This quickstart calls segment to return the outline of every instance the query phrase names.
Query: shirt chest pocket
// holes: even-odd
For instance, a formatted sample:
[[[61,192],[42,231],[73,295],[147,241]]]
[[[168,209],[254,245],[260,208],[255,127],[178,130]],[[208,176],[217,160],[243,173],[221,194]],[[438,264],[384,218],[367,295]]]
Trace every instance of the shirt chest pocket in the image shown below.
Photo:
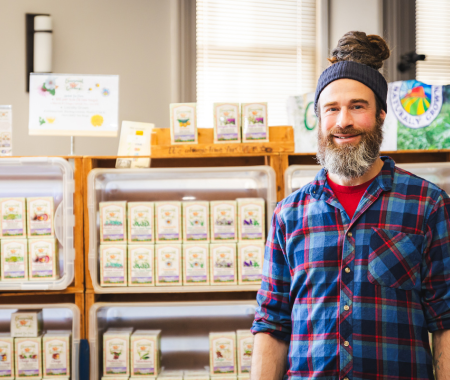
[[[388,287],[410,290],[420,283],[420,269],[422,257],[421,248],[424,241],[424,236],[377,228],[372,228],[368,264],[368,279],[372,284]]]

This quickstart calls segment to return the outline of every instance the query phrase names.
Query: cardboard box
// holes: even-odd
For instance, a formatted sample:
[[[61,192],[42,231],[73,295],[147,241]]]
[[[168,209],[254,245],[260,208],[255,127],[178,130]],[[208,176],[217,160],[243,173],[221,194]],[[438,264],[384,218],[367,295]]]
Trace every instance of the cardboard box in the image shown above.
[[[238,218],[239,222],[238,227],[238,233],[239,241],[265,241],[265,200],[262,198],[241,198],[237,199],[238,211]]]
[[[121,329],[117,328],[118,329],[108,329],[103,335],[103,376],[109,377],[112,376],[129,376],[130,372],[130,362],[129,358],[130,344],[130,338],[133,328],[125,328]]]
[[[99,202],[100,222],[100,244],[116,244],[120,243],[127,244],[127,234],[126,201],[119,201],[115,202]]]
[[[155,246],[155,270],[156,286],[173,286],[182,285],[182,262],[181,258],[182,254],[182,244],[161,244]]]
[[[25,198],[0,198],[1,228],[0,235],[2,239],[12,238],[16,239],[25,238],[27,237],[27,226],[26,222],[27,218],[26,209],[26,202]]]
[[[198,144],[197,118],[196,103],[172,103],[170,106],[170,126],[171,144]]]
[[[42,345],[42,336],[37,337],[15,338],[15,367],[16,379],[40,379],[42,376],[42,353],[41,349]]]
[[[264,260],[265,244],[264,242],[243,242],[238,244],[238,284],[260,284],[262,279],[262,272]]]
[[[155,286],[154,261],[154,245],[128,245],[128,286]]]
[[[236,201],[210,201],[211,223],[211,243],[233,242],[237,242],[237,205]]]
[[[54,202],[53,197],[32,197],[27,199],[27,204],[26,208],[27,214],[28,238],[54,238]]]
[[[155,202],[155,219],[156,239],[156,243],[182,243],[182,213],[181,202],[173,202]]]
[[[14,380],[14,339],[10,333],[0,333],[0,378],[6,380]]]
[[[154,229],[154,202],[128,202],[128,244],[151,244],[155,242]]]
[[[28,280],[28,244],[27,239],[1,239],[1,248],[0,252],[1,262],[0,266],[1,270],[1,281],[8,282],[20,282]]]
[[[182,260],[183,264],[183,285],[189,286],[204,285],[209,285],[210,282],[209,277],[209,244],[183,244],[183,256]]]
[[[42,310],[28,310],[24,309],[11,314],[11,322],[10,329],[12,337],[36,337],[40,336],[43,328]]]
[[[269,142],[269,132],[267,116],[267,102],[263,102],[259,103],[241,103],[241,112],[242,138],[242,143],[251,142]]]
[[[237,372],[236,367],[236,333],[234,332],[212,332],[209,334],[210,348],[210,375],[236,375]]]
[[[236,255],[236,244],[232,243],[228,244],[224,243],[225,244],[210,244],[210,285],[237,285]]]
[[[65,377],[70,377],[71,373],[71,331],[47,331],[47,333],[43,335],[43,373],[45,377],[49,379]]]
[[[209,242],[210,238],[209,229],[209,202],[199,201],[194,201],[190,202],[183,202],[183,242]]]
[[[118,244],[119,245],[100,245],[100,286],[127,286],[127,246]]]
[[[214,143],[241,143],[240,114],[240,108],[239,103],[214,103]]]
[[[58,246],[56,239],[49,238],[47,239],[42,238],[40,239],[35,238],[28,241],[29,245],[28,249],[29,253],[29,279],[33,281],[49,281],[59,279],[59,269]]]
[[[254,342],[254,337],[250,330],[236,330],[237,355],[238,374],[249,374],[251,369],[252,356],[253,352]]]
[[[131,336],[131,376],[140,379],[158,375],[160,371],[160,363],[161,357],[160,348],[161,330],[136,330]]]

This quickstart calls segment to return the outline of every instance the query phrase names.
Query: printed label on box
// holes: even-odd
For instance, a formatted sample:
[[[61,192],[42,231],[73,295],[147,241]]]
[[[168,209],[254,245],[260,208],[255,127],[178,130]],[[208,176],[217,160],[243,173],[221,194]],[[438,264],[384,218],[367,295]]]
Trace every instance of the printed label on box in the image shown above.
[[[53,198],[49,197],[44,198],[28,198],[27,201],[28,225],[28,237],[50,237],[54,236],[53,223]]]
[[[177,203],[156,203],[157,227],[157,240],[162,242],[166,241],[171,242],[181,242],[182,238],[181,233],[181,203],[177,202]]]
[[[237,334],[238,359],[238,363],[239,367],[238,369],[239,373],[249,373],[251,368],[252,355],[253,351],[254,339],[253,335],[249,331],[249,334],[241,335]]]
[[[215,244],[217,245],[211,244],[210,248],[211,254],[211,268],[212,276],[211,283],[214,284],[228,283],[233,284],[237,284],[236,277],[236,244]]]
[[[268,136],[267,111],[267,103],[243,103],[242,106],[242,118],[243,138],[243,142],[262,141],[269,141]]]
[[[54,377],[57,376],[69,376],[68,366],[69,360],[69,352],[68,341],[65,339],[55,338],[54,339],[50,338],[44,338],[44,358],[45,362],[44,369],[44,376]]]
[[[30,279],[34,280],[41,279],[55,279],[57,276],[57,258],[56,243],[55,239],[43,239],[41,240],[29,240],[29,265]]]
[[[234,334],[229,334],[230,336],[225,335],[223,336],[217,336],[213,334],[210,334],[210,349],[212,350],[211,354],[212,360],[210,369],[212,374],[236,374],[235,358],[236,354],[235,349],[235,341]]]
[[[189,242],[194,241],[209,241],[209,206],[208,202],[193,202],[191,203],[185,203],[183,208],[184,228],[184,240]]]
[[[26,239],[20,240],[10,240],[6,239],[1,241],[1,276],[2,280],[24,280],[28,279],[28,252],[27,241]]]
[[[196,112],[196,103],[178,103],[176,104],[170,104],[171,120],[171,139],[172,143],[176,143],[180,144],[187,143],[197,143],[197,139]]]
[[[223,202],[211,202],[212,220],[211,222],[212,226],[212,241],[235,241],[237,237],[236,228],[236,201],[225,201]]]
[[[264,209],[264,200],[260,199],[238,199],[239,229],[239,238],[242,240],[264,240],[265,230],[264,232],[265,225],[264,220],[265,216]]]
[[[129,286],[146,285],[154,285],[154,246],[149,245],[147,246],[128,246],[129,268]]]
[[[41,365],[41,338],[40,337],[36,338],[16,338],[16,377],[23,378],[39,378],[42,376]]]
[[[114,286],[122,285],[126,285],[127,282],[126,273],[127,246],[115,245],[117,246],[100,245],[101,261],[101,285],[116,285]]]
[[[13,344],[13,338],[9,336],[10,337],[3,336],[2,337],[0,333],[0,379],[9,378],[14,378],[14,364],[13,357],[14,353]]]
[[[262,278],[262,272],[264,257],[264,251],[265,247],[264,243],[238,243],[239,255],[239,283],[260,283]]]
[[[132,203],[128,203],[129,227],[129,234],[128,238],[130,243],[150,243],[154,241],[153,231],[154,219],[153,211],[154,209],[154,203]]]
[[[128,375],[129,371],[128,362],[128,347],[129,345],[127,339],[110,337],[104,337],[105,362],[104,363],[104,375]]]
[[[195,284],[199,284],[204,285],[209,283],[209,278],[208,274],[209,270],[208,259],[208,244],[198,245],[196,244],[188,245],[187,244],[183,246],[184,278],[184,282],[186,285]]]
[[[157,257],[157,284],[174,285],[182,285],[181,276],[181,245],[178,246],[174,245],[156,245]]]
[[[240,136],[239,103],[233,103],[227,104],[216,103],[214,106],[215,128],[215,142],[240,142]]]
[[[112,203],[104,202],[106,203],[100,203],[100,215],[101,241],[102,243],[115,242],[126,242],[126,202],[122,202]]]
[[[156,375],[155,362],[156,356],[156,352],[155,341],[147,338],[143,338],[141,339],[133,340],[132,345],[133,354],[132,355],[131,371],[132,376],[147,376]]]
[[[25,198],[12,198],[8,199],[2,199],[1,202],[2,227],[1,235],[3,238],[8,237],[14,237],[18,238],[22,237],[26,238],[27,235],[26,226]]]

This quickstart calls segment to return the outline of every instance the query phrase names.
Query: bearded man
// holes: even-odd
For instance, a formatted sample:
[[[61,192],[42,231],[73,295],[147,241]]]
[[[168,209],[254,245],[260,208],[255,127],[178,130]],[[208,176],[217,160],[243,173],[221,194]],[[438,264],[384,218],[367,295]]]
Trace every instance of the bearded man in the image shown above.
[[[315,95],[315,107],[319,122],[319,147],[317,157],[323,167],[314,180],[279,203],[274,214],[267,241],[262,284],[257,297],[258,305],[252,329],[255,336],[251,379],[340,379],[344,380],[413,379],[434,379],[433,364],[428,332],[432,332],[435,373],[438,380],[450,379],[450,201],[448,195],[435,185],[397,167],[391,158],[378,156],[382,139],[382,127],[387,111],[387,83],[378,70],[391,53],[382,37],[349,31],[340,41],[332,53],[331,64],[320,76]]]

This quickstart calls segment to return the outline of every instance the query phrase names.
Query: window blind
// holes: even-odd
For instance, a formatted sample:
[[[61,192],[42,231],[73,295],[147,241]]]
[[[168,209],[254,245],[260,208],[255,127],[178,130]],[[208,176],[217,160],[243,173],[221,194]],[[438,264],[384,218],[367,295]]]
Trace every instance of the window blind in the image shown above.
[[[446,85],[450,84],[450,0],[416,0],[416,50],[418,54],[426,54],[426,60],[417,62],[416,67],[416,79],[428,84],[442,85]]]
[[[213,127],[213,102],[268,102],[268,125],[287,125],[286,101],[288,96],[297,95],[314,90],[316,83],[316,0],[196,0],[196,11],[197,74],[196,79],[198,127],[203,128]]]

